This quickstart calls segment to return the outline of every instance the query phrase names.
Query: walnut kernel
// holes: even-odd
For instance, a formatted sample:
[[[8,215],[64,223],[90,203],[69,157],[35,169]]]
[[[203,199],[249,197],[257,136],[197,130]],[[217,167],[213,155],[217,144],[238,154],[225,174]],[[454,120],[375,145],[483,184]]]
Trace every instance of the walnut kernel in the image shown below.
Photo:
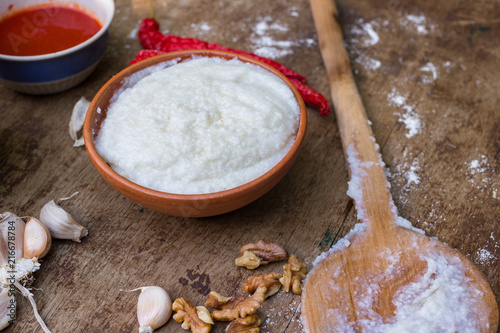
[[[210,332],[212,325],[203,321],[198,314],[198,310],[189,302],[183,298],[177,298],[172,305],[172,310],[177,312],[173,317],[174,320],[180,323],[182,323],[181,327],[186,330],[190,330],[194,333],[206,333]],[[210,317],[208,310],[205,309]]]
[[[234,308],[230,308],[221,310],[215,310],[212,314],[213,318],[219,321],[230,321],[239,318],[243,318],[247,316],[255,314],[257,310],[261,307],[265,299],[265,292],[259,291],[260,292],[255,292],[252,296],[245,299],[235,305]]]
[[[204,306],[197,306],[196,308],[197,314],[199,319],[208,324],[209,324],[213,325],[214,323],[211,315],[207,308]]]
[[[306,278],[307,273],[307,269],[305,264],[300,261],[296,256],[292,254],[289,258],[288,263],[284,265],[283,270],[284,270],[283,277],[279,279],[286,292],[288,292],[292,286],[292,291],[296,294],[300,295],[302,293],[301,284],[302,280]]]
[[[256,315],[253,315],[242,318],[239,318],[234,320],[227,326],[226,331],[228,333],[259,333],[260,329],[259,327],[262,322],[260,318]]]
[[[222,309],[227,303],[233,299],[233,297],[227,297],[223,296],[217,292],[213,291],[211,291],[208,296],[208,298],[205,303],[206,306],[217,309]]]
[[[249,251],[244,251],[244,252],[239,258],[235,259],[235,262],[237,266],[242,266],[247,268],[248,269],[254,269],[258,267],[262,264],[266,264],[269,262],[263,261],[256,255],[253,252]]]
[[[279,245],[273,242],[266,243],[261,239],[256,243],[250,243],[246,244],[241,247],[239,252],[241,257],[245,251],[249,251],[253,253],[263,261],[269,262],[285,260],[288,258],[288,253]]]
[[[244,291],[250,294],[257,292],[264,292],[266,298],[273,295],[277,293],[281,287],[281,282],[278,280],[283,276],[278,273],[269,273],[267,274],[260,274],[251,276],[248,280],[243,286]]]

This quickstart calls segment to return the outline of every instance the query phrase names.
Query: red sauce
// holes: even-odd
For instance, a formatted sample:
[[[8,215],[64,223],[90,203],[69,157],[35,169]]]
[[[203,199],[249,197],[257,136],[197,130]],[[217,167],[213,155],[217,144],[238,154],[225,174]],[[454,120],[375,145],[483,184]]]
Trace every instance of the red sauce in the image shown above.
[[[0,21],[0,54],[19,56],[41,55],[61,51],[73,47],[89,39],[101,29],[102,25],[99,21],[82,11],[77,9],[61,6],[41,6],[39,7],[33,7],[23,10],[5,18]]]

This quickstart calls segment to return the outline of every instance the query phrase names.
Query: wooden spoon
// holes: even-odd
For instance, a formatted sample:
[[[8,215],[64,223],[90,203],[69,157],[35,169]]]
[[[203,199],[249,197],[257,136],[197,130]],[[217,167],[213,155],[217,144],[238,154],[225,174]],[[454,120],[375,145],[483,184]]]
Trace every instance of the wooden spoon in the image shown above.
[[[354,200],[359,222],[354,231],[327,253],[314,266],[307,278],[302,299],[302,317],[305,330],[312,333],[321,332],[387,332],[379,325],[394,325],[403,317],[404,305],[413,304],[415,312],[428,299],[438,300],[449,281],[440,286],[438,280],[447,272],[457,277],[453,292],[448,293],[443,301],[446,306],[437,306],[431,316],[443,316],[441,311],[448,306],[453,315],[453,307],[470,301],[471,317],[463,320],[477,322],[479,332],[496,332],[498,325],[498,306],[489,284],[475,266],[460,253],[438,241],[402,226],[412,227],[408,222],[398,216],[389,189],[382,162],[358,91],[351,70],[338,21],[338,11],[333,0],[310,0],[322,54],[329,78],[334,106],[351,179],[348,193]],[[415,297],[420,291],[409,292],[409,288],[436,288],[418,303]],[[411,332],[429,332],[424,324],[420,327],[413,324]],[[401,294],[407,291],[406,303],[401,301]],[[446,325],[446,318],[434,318]],[[461,326],[454,328],[459,332],[465,328]],[[444,326],[448,330],[453,330],[451,326]]]

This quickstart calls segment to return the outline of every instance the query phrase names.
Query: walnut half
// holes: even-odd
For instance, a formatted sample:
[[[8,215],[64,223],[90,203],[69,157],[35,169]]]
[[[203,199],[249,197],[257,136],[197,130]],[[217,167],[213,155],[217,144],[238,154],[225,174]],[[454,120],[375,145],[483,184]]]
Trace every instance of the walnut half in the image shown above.
[[[252,296],[245,299],[238,303],[232,308],[225,308],[221,310],[215,310],[212,314],[213,318],[219,321],[231,321],[238,318],[243,318],[247,316],[255,314],[260,307],[263,303],[265,299],[265,292],[255,292]]]
[[[288,292],[291,286],[294,293],[299,295],[302,293],[301,284],[302,280],[306,278],[307,273],[307,269],[305,264],[300,261],[296,256],[292,254],[289,258],[288,263],[284,265],[283,270],[284,270],[283,277],[279,279],[286,292]]]
[[[260,318],[256,315],[251,315],[244,318],[239,318],[233,321],[228,325],[226,329],[226,333],[259,333],[260,329],[259,327],[262,322]]]
[[[207,299],[205,303],[206,306],[216,309],[223,309],[232,299],[233,301],[233,297],[226,297],[217,292],[213,291],[212,290],[209,294]]]
[[[278,273],[269,273],[267,274],[263,274],[255,275],[251,276],[243,286],[244,291],[250,294],[257,292],[264,292],[266,298],[273,295],[277,293],[281,287],[281,282],[278,280],[283,276]]]
[[[210,315],[207,309],[203,307],[199,307],[195,308],[190,302],[183,298],[177,298],[172,305],[172,310],[177,313],[172,317],[176,322],[182,323],[181,327],[186,330],[190,330],[194,333],[206,333],[210,332],[212,325],[204,321],[208,321],[208,317],[211,319]]]
[[[269,273],[269,274],[252,275],[243,286],[243,290],[249,294],[253,294],[252,296],[240,301],[232,300],[221,305],[217,301],[217,293],[214,293],[211,298],[210,294],[207,302],[212,298],[210,304],[219,306],[220,310],[215,310],[212,314],[213,318],[220,321],[230,321],[239,318],[243,318],[255,314],[261,306],[266,298],[278,292],[281,287],[279,279],[282,276],[278,273]],[[219,298],[220,300],[224,300],[226,298]]]
[[[241,257],[245,251],[249,251],[253,253],[263,261],[270,262],[285,260],[288,258],[288,253],[284,248],[277,244],[273,242],[266,243],[264,240],[260,239],[255,243],[249,243],[242,246],[239,251]]]
[[[249,251],[244,251],[243,255],[242,255],[236,259],[235,260],[235,264],[238,266],[242,266],[247,268],[248,269],[254,269],[258,267],[262,264],[266,264],[268,263],[267,261],[263,261],[256,255],[253,252]]]

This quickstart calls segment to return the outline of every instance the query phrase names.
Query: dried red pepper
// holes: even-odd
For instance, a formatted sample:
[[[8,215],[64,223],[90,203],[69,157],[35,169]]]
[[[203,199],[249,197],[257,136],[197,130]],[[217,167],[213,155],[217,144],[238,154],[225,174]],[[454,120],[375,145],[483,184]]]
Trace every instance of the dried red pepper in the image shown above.
[[[328,100],[316,90],[297,80],[293,78],[289,78],[289,79],[299,92],[303,99],[306,104],[319,110],[320,112],[320,116],[327,116],[330,112],[330,108]]]
[[[136,59],[133,59],[130,63],[131,65],[138,62],[157,55],[165,53],[165,52],[153,50],[142,50],[138,52],[136,56]]]
[[[138,32],[139,40],[145,49],[138,53],[136,59],[131,62],[131,64],[162,53],[176,51],[194,49],[207,49],[227,51],[251,57],[261,61],[275,68],[288,77],[298,90],[307,105],[320,109],[320,116],[327,116],[330,112],[329,102],[318,92],[305,84],[305,77],[278,63],[278,62],[244,51],[224,47],[214,43],[209,43],[198,39],[162,34],[159,29],[159,25],[157,21],[151,18],[147,18],[142,21]]]

